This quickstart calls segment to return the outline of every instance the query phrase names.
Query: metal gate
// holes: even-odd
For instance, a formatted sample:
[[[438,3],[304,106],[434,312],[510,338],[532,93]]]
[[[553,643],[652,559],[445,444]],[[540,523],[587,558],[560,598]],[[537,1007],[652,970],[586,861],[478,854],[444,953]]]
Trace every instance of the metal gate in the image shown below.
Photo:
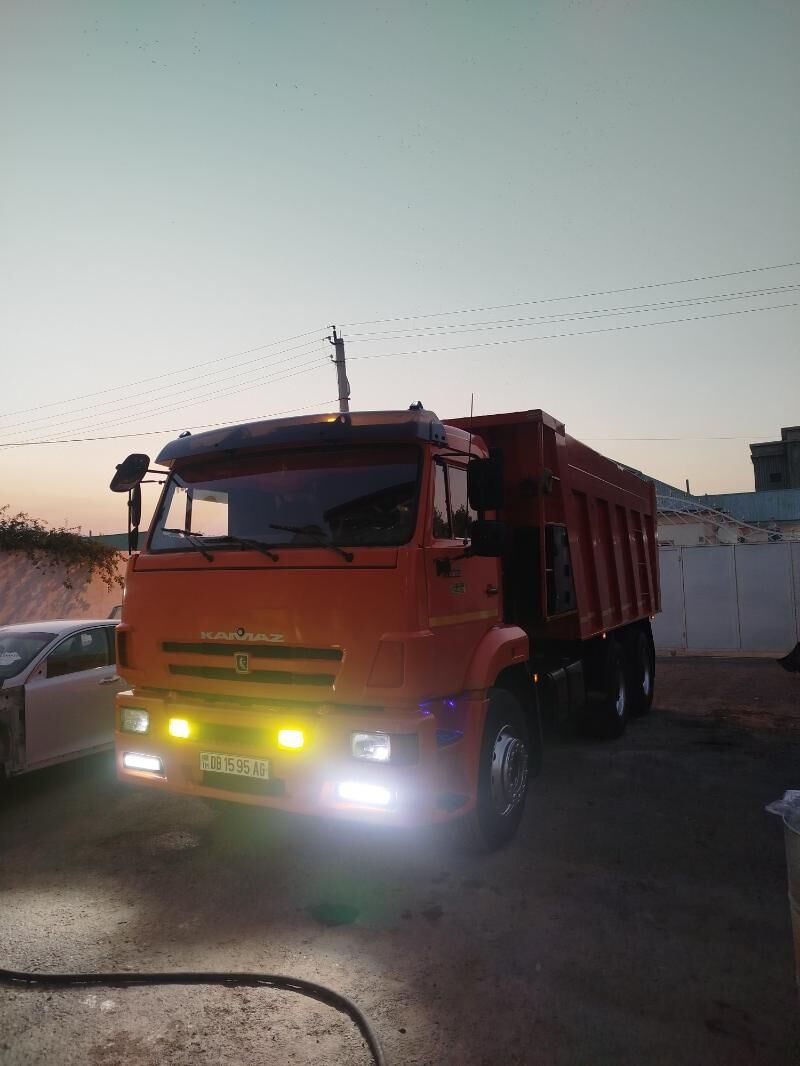
[[[665,547],[659,549],[662,602],[662,613],[655,618],[653,629],[657,649],[699,652],[762,653],[786,655],[800,640],[800,543],[775,543]]]

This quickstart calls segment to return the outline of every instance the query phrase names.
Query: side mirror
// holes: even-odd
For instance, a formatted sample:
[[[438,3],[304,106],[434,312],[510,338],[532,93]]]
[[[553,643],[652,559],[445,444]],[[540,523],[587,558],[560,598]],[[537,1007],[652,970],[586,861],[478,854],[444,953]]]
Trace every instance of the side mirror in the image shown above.
[[[504,550],[506,535],[506,528],[503,522],[492,520],[478,520],[473,522],[470,531],[470,545],[469,554],[473,556],[498,558],[504,554]]]
[[[503,467],[502,456],[493,450],[489,458],[474,458],[469,461],[467,468],[467,487],[470,506],[480,514],[501,509],[504,501]]]
[[[141,519],[142,501],[141,484],[137,484],[129,491],[128,500],[128,548],[129,554],[138,550],[139,534],[139,523]]]
[[[129,509],[129,518],[131,527],[138,527],[141,521],[142,505],[142,494],[140,485],[136,484],[130,492],[128,505]]]
[[[128,492],[138,486],[147,473],[150,463],[149,456],[139,453],[130,454],[121,464],[116,467],[116,472],[111,481],[110,488],[112,492]]]

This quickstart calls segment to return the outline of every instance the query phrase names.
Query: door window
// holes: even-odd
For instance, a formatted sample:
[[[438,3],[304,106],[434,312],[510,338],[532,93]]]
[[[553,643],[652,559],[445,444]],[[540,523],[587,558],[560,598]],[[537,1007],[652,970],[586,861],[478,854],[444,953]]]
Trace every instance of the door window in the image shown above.
[[[467,491],[467,469],[437,462],[435,469],[434,503],[433,516],[433,536],[437,539],[448,539],[469,540],[472,522],[477,518],[476,512],[469,505]]]
[[[115,627],[105,627],[103,631],[105,634],[108,646],[108,662],[111,666],[116,664],[116,650]]]
[[[469,539],[472,523],[478,517],[469,505],[467,491],[467,469],[462,467],[448,466],[450,513],[451,519],[452,537],[459,539]]]
[[[444,465],[436,463],[435,470],[434,505],[433,516],[433,536],[437,539],[451,539],[451,533],[447,496],[446,474]]]
[[[110,659],[108,636],[105,627],[85,630],[67,637],[49,655],[47,661],[47,677],[52,678],[109,665]]]

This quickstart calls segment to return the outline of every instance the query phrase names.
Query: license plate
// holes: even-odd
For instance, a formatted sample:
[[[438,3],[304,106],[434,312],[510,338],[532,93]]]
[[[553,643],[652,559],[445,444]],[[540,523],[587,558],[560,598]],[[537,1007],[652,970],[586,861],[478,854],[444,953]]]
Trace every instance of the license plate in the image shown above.
[[[269,779],[269,760],[218,753],[202,752],[200,756],[201,771],[226,774],[265,780]]]

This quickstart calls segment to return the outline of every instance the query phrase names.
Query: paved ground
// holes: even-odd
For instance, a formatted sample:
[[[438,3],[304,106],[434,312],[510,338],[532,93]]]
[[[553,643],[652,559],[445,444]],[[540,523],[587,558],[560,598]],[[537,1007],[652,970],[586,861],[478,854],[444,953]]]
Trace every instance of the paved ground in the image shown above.
[[[452,852],[438,834],[389,835],[253,815],[223,817],[198,802],[120,789],[105,756],[34,775],[11,786],[0,815],[0,965],[30,969],[193,968],[276,970],[330,983],[357,1000],[380,1030],[391,1066],[610,1066],[676,1064],[683,1066],[797,1066],[800,1046],[780,823],[762,812],[765,804],[800,783],[800,680],[768,662],[661,661],[658,708],[616,743],[562,742],[551,746],[519,839],[502,853],[482,859]],[[249,990],[98,990],[91,992],[0,991],[0,1063],[147,1064],[367,1064],[370,1058],[347,1018],[293,995]]]

